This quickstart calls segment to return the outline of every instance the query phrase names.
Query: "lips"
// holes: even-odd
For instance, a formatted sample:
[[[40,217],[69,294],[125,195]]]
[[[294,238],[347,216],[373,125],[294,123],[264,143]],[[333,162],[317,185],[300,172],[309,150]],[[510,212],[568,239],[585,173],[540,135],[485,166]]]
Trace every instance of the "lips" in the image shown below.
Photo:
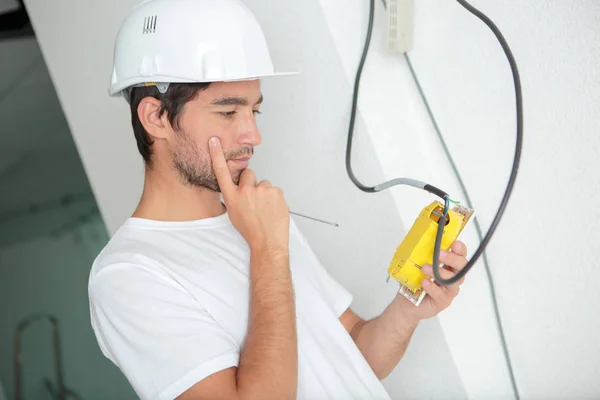
[[[241,168],[239,169],[244,169],[248,168],[250,157],[244,157],[240,158],[234,159],[229,160],[237,166],[235,167]]]
[[[250,149],[243,149],[235,152],[231,152],[228,156],[232,157],[227,160],[233,163],[234,163],[243,168],[246,168],[249,161],[253,155],[254,151],[251,147]]]

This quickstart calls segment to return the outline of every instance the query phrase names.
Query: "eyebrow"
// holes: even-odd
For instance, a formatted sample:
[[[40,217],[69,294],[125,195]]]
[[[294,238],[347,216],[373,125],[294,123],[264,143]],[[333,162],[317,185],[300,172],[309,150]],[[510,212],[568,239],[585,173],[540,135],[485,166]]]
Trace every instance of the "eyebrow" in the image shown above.
[[[221,98],[217,98],[210,103],[213,105],[220,106],[237,105],[244,106],[248,105],[248,103],[247,99],[239,97],[225,97]],[[260,97],[258,100],[255,104],[256,105],[261,104],[263,101],[263,97],[262,93]]]

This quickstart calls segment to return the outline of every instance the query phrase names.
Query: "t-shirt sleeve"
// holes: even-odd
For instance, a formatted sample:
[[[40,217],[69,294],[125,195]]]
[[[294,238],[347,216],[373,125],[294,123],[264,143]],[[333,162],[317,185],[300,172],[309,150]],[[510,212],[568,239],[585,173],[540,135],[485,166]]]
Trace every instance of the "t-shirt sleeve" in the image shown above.
[[[227,333],[198,301],[170,278],[134,265],[118,265],[105,267],[89,281],[89,289],[91,320],[99,344],[105,356],[113,361],[122,371],[141,399],[172,400],[209,375],[230,367],[237,367],[239,359],[239,347],[233,337]]]
[[[333,277],[320,261],[308,242],[292,220],[291,226],[292,234],[297,236],[304,252],[308,257],[314,284],[333,311],[338,318],[348,309],[353,300],[353,295],[337,280]]]

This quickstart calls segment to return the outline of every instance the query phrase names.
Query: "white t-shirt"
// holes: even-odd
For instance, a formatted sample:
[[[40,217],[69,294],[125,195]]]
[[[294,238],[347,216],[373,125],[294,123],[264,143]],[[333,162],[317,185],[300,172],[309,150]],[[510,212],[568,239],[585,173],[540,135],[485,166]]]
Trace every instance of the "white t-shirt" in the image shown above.
[[[172,400],[206,377],[223,369],[238,366],[240,350],[247,332],[249,301],[249,249],[247,243],[231,223],[226,213],[218,217],[186,222],[161,222],[136,218],[128,219],[96,259],[90,273],[89,290],[92,326],[103,354],[120,368],[141,399]],[[299,370],[297,398],[306,400],[385,399],[390,398],[338,318],[350,305],[353,296],[328,274],[292,221],[290,229],[290,265],[296,301]]]

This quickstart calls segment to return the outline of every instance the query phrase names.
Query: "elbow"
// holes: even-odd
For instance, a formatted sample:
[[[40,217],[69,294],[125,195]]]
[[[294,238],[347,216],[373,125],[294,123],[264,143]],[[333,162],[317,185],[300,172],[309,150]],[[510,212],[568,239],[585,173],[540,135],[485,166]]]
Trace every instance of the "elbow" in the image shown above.
[[[367,321],[363,321],[362,319],[358,321],[348,330],[350,335],[356,344],[358,345],[358,338],[361,331]]]

